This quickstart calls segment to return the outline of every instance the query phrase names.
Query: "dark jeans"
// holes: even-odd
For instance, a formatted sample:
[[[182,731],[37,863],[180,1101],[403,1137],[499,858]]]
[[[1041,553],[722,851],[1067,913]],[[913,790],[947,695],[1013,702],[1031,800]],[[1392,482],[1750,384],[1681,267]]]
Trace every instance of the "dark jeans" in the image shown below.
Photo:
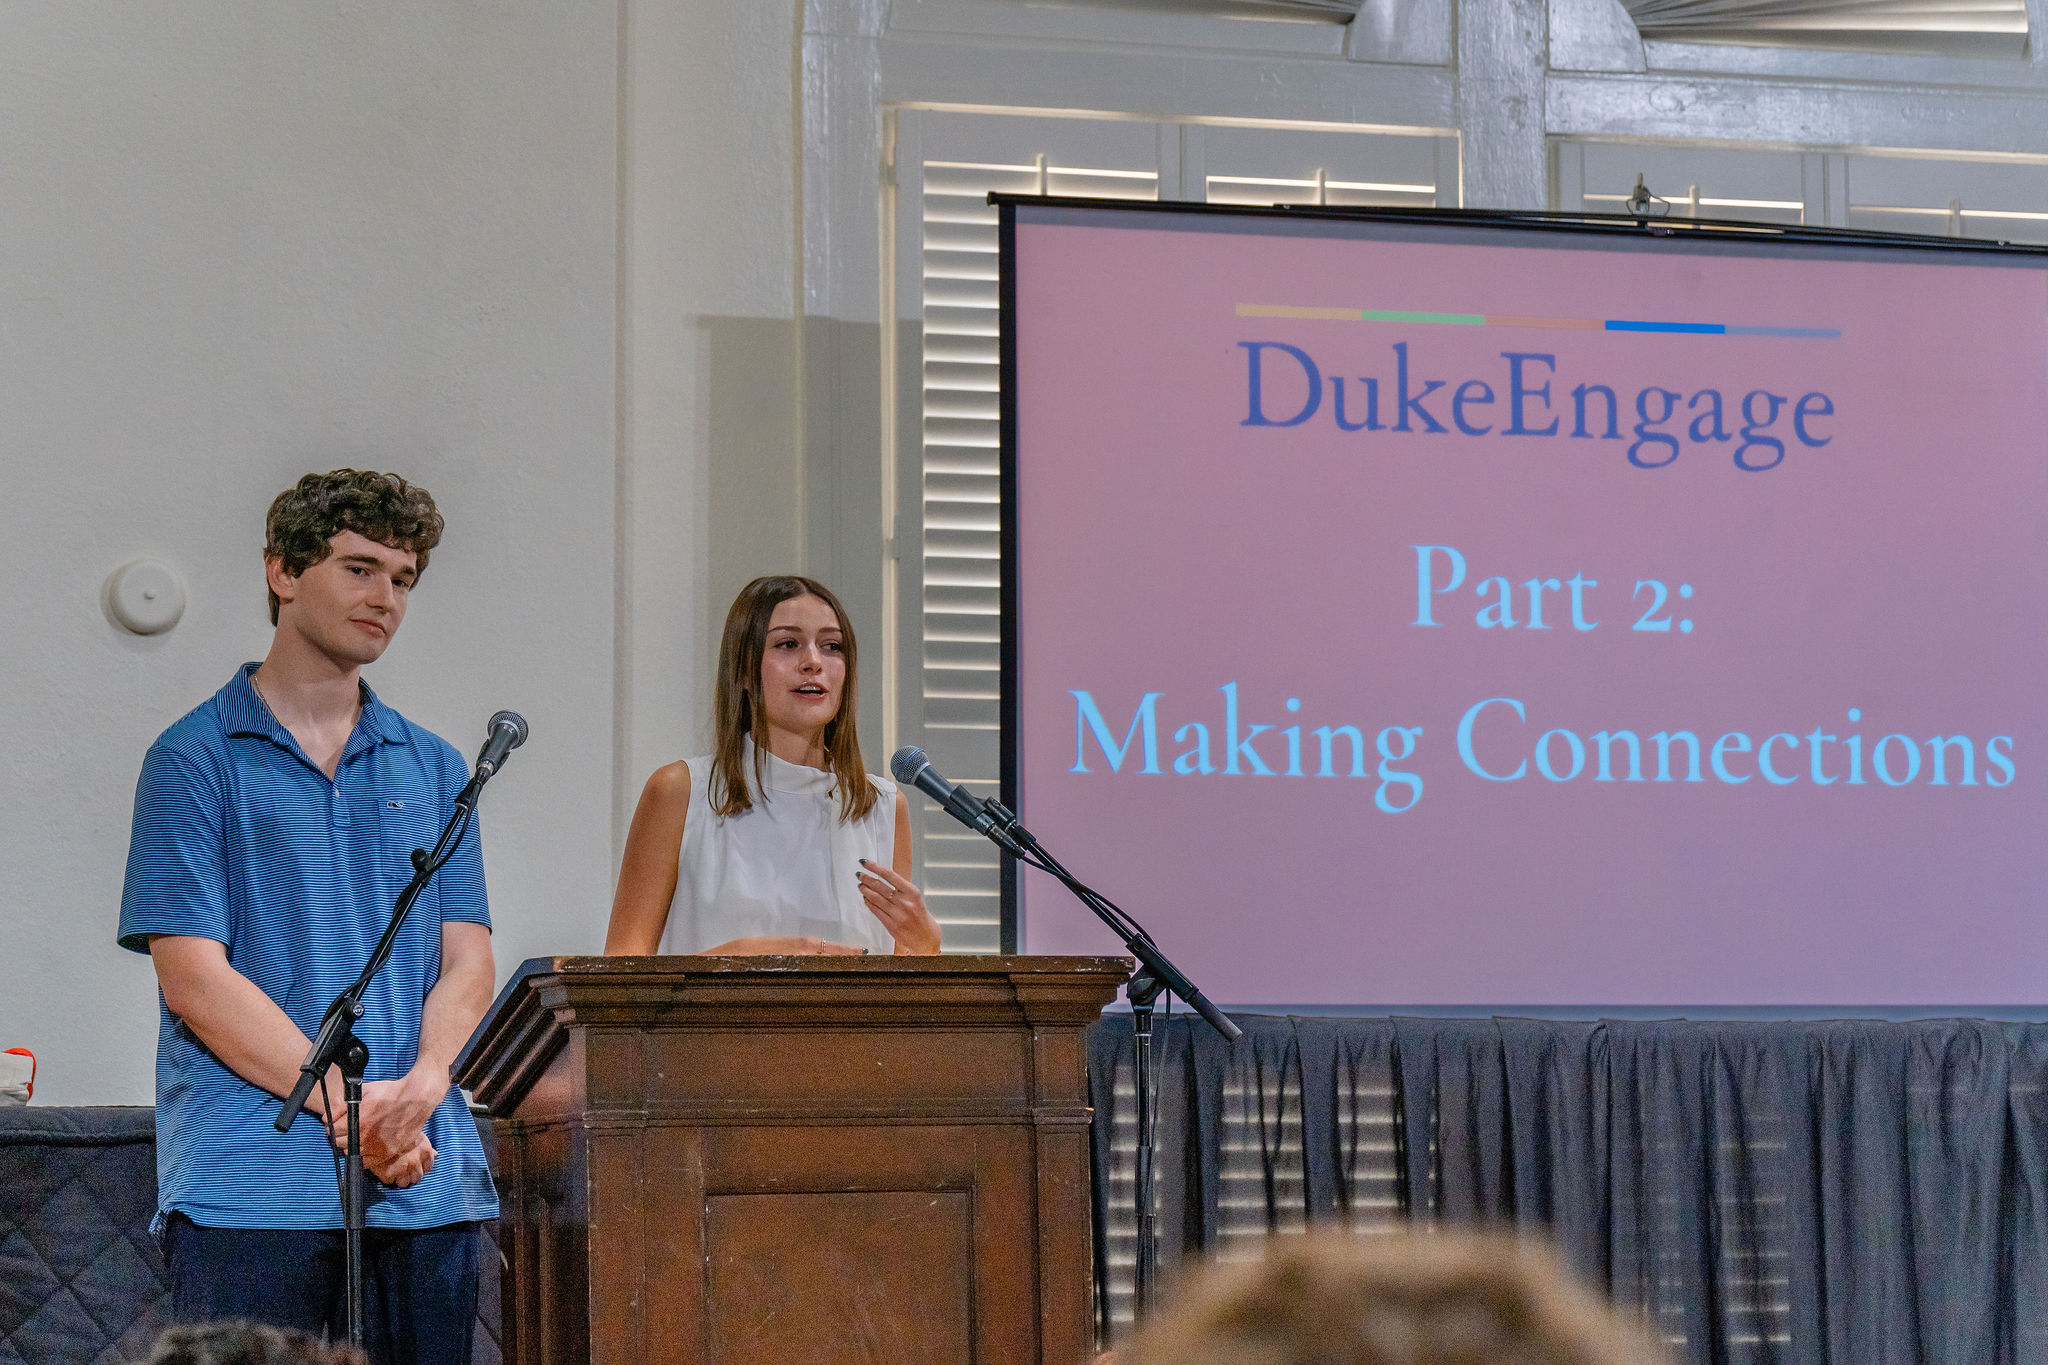
[[[344,1235],[340,1230],[229,1229],[198,1226],[181,1214],[172,1214],[165,1233],[165,1249],[171,1275],[172,1318],[183,1323],[240,1318],[304,1330],[340,1342],[347,1335]],[[366,1343],[372,1365],[470,1365],[475,1325],[480,1230],[475,1222],[415,1231],[368,1229],[364,1235]]]

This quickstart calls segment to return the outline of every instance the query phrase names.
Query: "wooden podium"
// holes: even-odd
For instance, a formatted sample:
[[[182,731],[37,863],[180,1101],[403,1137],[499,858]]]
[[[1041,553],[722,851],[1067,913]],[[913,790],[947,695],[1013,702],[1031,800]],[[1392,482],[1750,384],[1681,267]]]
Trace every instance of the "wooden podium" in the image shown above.
[[[572,957],[528,960],[512,978],[458,1060],[455,1076],[495,1118],[503,1199],[501,1243],[511,1267],[503,1346],[510,1365],[770,1365],[886,1362],[890,1365],[1081,1365],[1092,1353],[1090,1183],[1084,1032],[1129,974],[1123,958],[953,957]]]

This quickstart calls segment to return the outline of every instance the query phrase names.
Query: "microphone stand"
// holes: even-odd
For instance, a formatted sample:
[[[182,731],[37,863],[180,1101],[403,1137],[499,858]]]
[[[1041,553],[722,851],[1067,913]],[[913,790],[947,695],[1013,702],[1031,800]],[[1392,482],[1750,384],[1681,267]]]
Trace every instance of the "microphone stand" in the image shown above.
[[[1154,1002],[1163,991],[1184,1000],[1228,1041],[1241,1037],[1241,1030],[1176,968],[1139,924],[1112,902],[1074,877],[1018,821],[1018,817],[998,800],[983,801],[980,816],[970,823],[1015,858],[1054,876],[1117,935],[1140,965],[1124,986],[1134,1021],[1137,1142],[1135,1161],[1136,1245],[1133,1279],[1133,1318],[1141,1321],[1150,1305],[1156,1274],[1156,1225],[1153,1194],[1155,1165],[1156,1083],[1151,1064]]]
[[[273,1125],[281,1133],[288,1131],[305,1106],[312,1089],[332,1066],[341,1070],[346,1117],[345,1169],[342,1188],[347,1322],[350,1344],[360,1350],[365,1348],[364,1306],[365,1276],[362,1245],[366,1221],[366,1181],[361,1148],[360,1107],[369,1051],[352,1030],[364,1014],[362,999],[371,981],[389,958],[397,936],[413,906],[432,876],[452,857],[470,825],[482,786],[491,774],[480,768],[455,799],[455,809],[431,852],[416,848],[411,855],[415,874],[396,900],[391,919],[359,977],[330,1002],[301,1069],[300,1078]]]

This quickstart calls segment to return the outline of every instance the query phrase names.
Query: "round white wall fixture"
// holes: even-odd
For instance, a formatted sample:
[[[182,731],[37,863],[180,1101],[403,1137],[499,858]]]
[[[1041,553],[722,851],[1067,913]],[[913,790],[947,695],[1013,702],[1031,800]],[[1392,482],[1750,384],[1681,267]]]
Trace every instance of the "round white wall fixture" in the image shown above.
[[[103,589],[103,602],[108,615],[116,624],[135,634],[152,635],[168,631],[180,620],[186,604],[185,589],[176,571],[160,561],[144,559],[121,566],[107,580]]]

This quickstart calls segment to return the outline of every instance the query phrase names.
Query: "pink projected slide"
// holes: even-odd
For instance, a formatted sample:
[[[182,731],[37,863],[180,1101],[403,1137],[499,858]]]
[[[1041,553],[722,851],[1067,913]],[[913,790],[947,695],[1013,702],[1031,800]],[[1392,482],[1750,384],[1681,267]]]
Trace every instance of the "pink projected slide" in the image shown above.
[[[1133,913],[1212,999],[1238,1005],[2027,1007],[2048,997],[2048,274],[1944,254],[1613,249],[1585,236],[1493,230],[1291,236],[1209,216],[1029,210],[1016,210],[1014,371],[1019,815],[1064,863]],[[1024,876],[1021,948],[1034,953],[1115,952],[1117,941],[1048,877]]]

